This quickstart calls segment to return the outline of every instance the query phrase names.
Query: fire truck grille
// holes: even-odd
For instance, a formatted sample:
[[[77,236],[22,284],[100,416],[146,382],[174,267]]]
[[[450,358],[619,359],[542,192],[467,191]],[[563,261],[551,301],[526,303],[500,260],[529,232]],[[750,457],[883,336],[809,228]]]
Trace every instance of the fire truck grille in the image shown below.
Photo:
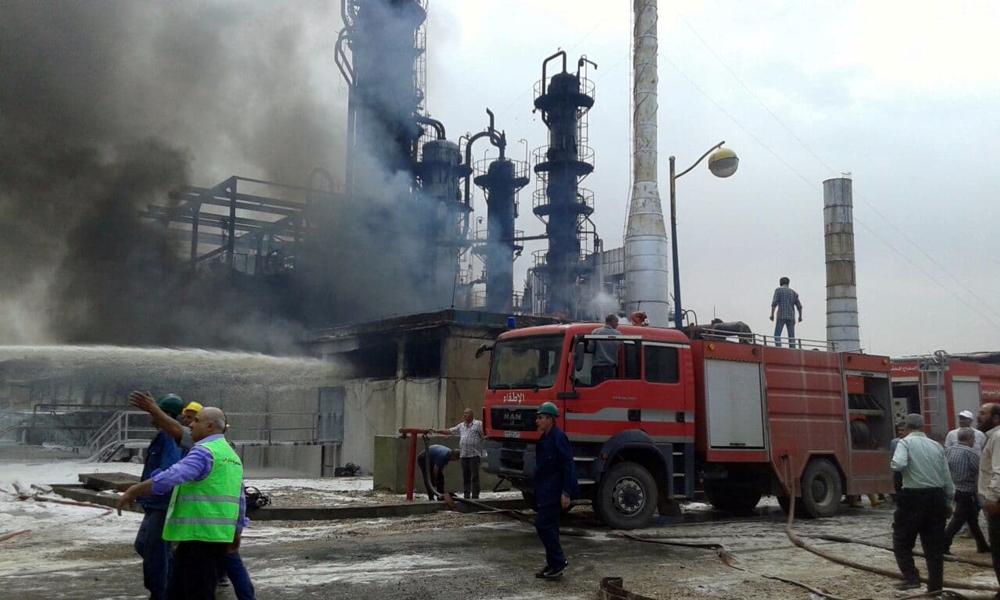
[[[536,428],[535,420],[537,409],[519,408],[495,407],[491,409],[491,424],[493,428],[505,431],[534,431]]]
[[[500,464],[502,469],[513,471],[523,471],[524,467],[524,456],[525,452],[523,447],[507,448],[501,450],[500,457]]]

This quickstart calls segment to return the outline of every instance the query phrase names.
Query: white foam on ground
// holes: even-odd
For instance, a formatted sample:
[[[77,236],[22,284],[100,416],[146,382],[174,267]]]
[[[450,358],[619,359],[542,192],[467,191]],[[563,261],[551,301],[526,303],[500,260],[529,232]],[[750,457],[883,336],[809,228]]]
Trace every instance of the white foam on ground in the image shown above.
[[[440,558],[413,554],[402,554],[355,562],[324,561],[305,566],[268,567],[253,571],[254,584],[263,587],[282,587],[280,588],[312,586],[341,582],[362,584],[394,582],[417,577],[433,577],[443,573],[470,569],[469,565],[457,563]]]
[[[3,542],[5,552],[0,552],[0,576],[13,576],[45,573],[54,569],[50,559],[52,554],[70,548],[79,540],[99,540],[104,543],[132,543],[143,515],[126,511],[120,518],[103,507],[73,506],[30,499],[21,500],[7,492],[15,492],[15,483],[29,495],[38,492],[31,485],[46,488],[50,484],[68,483],[79,484],[77,474],[89,472],[116,472],[141,473],[141,465],[125,463],[95,464],[77,460],[55,460],[17,463],[7,462],[0,465],[0,491],[0,512],[0,535],[28,529],[30,534],[20,535]],[[57,570],[62,572],[76,568],[78,562],[60,561]],[[67,500],[54,493],[42,493],[43,497]]]

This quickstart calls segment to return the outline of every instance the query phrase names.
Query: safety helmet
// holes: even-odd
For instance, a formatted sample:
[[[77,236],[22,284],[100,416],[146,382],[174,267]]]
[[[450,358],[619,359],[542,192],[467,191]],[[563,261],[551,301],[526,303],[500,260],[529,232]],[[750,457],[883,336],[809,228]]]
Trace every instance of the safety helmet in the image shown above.
[[[197,402],[192,401],[183,408],[183,412],[186,413],[190,411],[194,413],[198,413],[203,409],[203,405]]]
[[[180,396],[173,394],[168,394],[163,396],[158,400],[157,405],[163,412],[171,416],[176,417],[180,415],[184,406],[184,403]]]
[[[554,403],[550,402],[544,402],[539,409],[537,414],[546,415],[550,416],[554,418],[559,416],[558,409]]]

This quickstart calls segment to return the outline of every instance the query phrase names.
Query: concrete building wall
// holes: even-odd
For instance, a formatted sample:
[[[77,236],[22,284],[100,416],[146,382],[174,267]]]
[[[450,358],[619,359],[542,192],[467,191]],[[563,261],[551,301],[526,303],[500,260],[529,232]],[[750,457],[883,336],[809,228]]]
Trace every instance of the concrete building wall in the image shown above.
[[[469,332],[459,331],[456,335],[446,339],[444,345],[444,363],[447,391],[447,400],[445,410],[442,416],[442,427],[451,427],[459,422],[466,407],[473,409],[475,418],[481,419],[486,385],[489,372],[489,355],[485,354],[478,359],[475,356],[476,350],[484,343],[493,341],[480,336],[474,337],[469,336]]]
[[[432,428],[442,427],[439,416],[441,403],[442,380],[438,379],[386,380],[369,379],[356,379],[343,382],[346,394],[345,409],[344,440],[340,454],[340,466],[349,462],[359,465],[365,473],[372,473],[376,464],[375,445],[375,436],[398,436],[398,430],[403,427]]]

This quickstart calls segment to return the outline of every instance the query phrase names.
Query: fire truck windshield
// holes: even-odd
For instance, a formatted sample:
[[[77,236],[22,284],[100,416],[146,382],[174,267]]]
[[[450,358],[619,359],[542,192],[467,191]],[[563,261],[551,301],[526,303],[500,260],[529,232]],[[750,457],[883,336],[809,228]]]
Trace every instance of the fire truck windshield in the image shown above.
[[[541,336],[500,341],[495,345],[489,383],[490,389],[540,389],[551,388],[555,383],[558,373],[563,344],[563,336]]]

